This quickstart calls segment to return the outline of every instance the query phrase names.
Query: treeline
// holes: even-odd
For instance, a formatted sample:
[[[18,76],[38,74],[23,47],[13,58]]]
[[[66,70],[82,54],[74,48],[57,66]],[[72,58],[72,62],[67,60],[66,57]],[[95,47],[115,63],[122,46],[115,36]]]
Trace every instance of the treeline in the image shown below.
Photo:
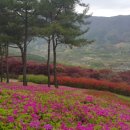
[[[56,50],[58,45],[61,44],[65,44],[71,47],[74,46],[79,46],[87,44],[92,42],[83,38],[82,35],[88,32],[88,26],[89,22],[83,19],[89,18],[91,16],[87,14],[90,6],[83,3],[79,0],[0,0],[0,63],[1,73],[0,71],[1,78],[1,82],[3,81],[3,77],[4,73],[6,73],[7,83],[9,82],[9,65],[8,67],[9,54],[8,56],[9,47],[15,48],[19,48],[21,53],[22,64],[23,84],[25,87],[27,84],[27,50],[28,44],[32,41],[34,37],[39,37],[43,38],[47,41],[48,45],[47,71],[48,79],[48,85],[50,88],[50,47],[52,44],[53,48],[53,67],[54,83],[55,87],[58,87],[57,76],[57,55]],[[80,14],[76,12],[75,8],[77,5],[81,6],[84,10]],[[82,25],[86,25],[84,29],[80,29]],[[4,67],[3,64],[3,60],[6,64]],[[6,67],[6,69],[5,70],[2,68]]]

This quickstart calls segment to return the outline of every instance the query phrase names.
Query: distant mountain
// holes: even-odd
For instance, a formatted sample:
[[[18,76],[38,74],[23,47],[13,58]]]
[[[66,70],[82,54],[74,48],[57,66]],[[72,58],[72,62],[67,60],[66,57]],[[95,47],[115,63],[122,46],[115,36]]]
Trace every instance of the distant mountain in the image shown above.
[[[114,44],[122,42],[130,42],[130,15],[124,15],[126,16],[118,15],[120,16],[108,17],[99,17],[93,16],[88,19],[86,19],[92,23],[89,25],[87,25],[91,28],[90,29],[87,34],[84,34],[84,37],[92,40],[95,40],[96,43],[101,44],[105,44],[109,43],[110,44]],[[40,39],[38,44],[40,44],[40,45],[44,43],[45,43],[45,41],[43,42],[44,41]],[[83,25],[82,28],[85,28]]]
[[[110,44],[116,43],[114,44],[121,42],[130,42],[130,15],[126,15],[128,16],[123,16],[107,17],[92,17],[89,19],[91,22],[90,27],[90,31],[89,29],[88,35],[87,34],[86,37],[88,36],[91,39],[97,40],[96,41],[96,43],[101,43],[102,45],[102,43],[106,44],[107,43],[112,43]]]

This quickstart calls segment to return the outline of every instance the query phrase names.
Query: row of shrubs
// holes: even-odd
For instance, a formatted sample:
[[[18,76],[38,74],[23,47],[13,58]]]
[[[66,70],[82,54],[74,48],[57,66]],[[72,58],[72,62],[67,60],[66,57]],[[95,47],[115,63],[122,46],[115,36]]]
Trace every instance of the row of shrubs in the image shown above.
[[[111,70],[96,70],[84,68],[81,67],[67,66],[59,64],[57,66],[58,76],[68,76],[76,78],[83,77],[87,78],[91,78],[99,80],[108,80],[114,82],[128,82],[126,83],[130,84],[130,71],[122,72],[114,72]],[[47,75],[47,68],[46,64],[39,63],[31,61],[28,61],[27,66],[27,73],[29,74],[46,75]],[[11,76],[10,77],[14,78],[18,76],[16,75],[21,75],[22,73],[22,64],[20,59],[12,58],[10,58],[8,62],[9,64],[9,72]],[[50,65],[50,70],[51,76],[53,73],[53,65]],[[6,70],[5,66],[4,64],[4,69]],[[1,67],[0,69],[1,71]]]
[[[61,85],[73,87],[77,88],[92,89],[106,91],[108,91],[123,95],[130,96],[130,86],[126,85],[128,84],[122,83],[116,83],[104,80],[99,80],[87,78],[74,78],[67,76],[60,76],[59,78],[58,76],[58,81],[59,85]],[[48,80],[47,76],[39,75],[28,75],[27,78],[29,82],[31,82],[39,84],[47,84]],[[22,76],[19,76],[19,80],[22,81]],[[53,78],[51,78],[51,84],[53,84]]]
[[[128,96],[130,96],[130,86],[126,85],[128,84],[122,83],[116,83],[104,80],[100,80],[85,78],[80,78],[64,77],[58,77],[58,82],[61,86],[62,85],[73,87],[88,89],[93,89],[97,90],[108,91],[123,95]],[[52,84],[53,83],[53,79],[51,79]]]

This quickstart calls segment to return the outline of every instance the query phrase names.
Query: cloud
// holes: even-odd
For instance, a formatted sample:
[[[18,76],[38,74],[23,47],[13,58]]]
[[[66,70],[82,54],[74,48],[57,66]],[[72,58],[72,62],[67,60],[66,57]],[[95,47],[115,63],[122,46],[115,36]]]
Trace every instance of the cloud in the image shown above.
[[[93,15],[98,16],[108,16],[123,15],[129,15],[130,13],[130,0],[83,0],[81,1],[87,4],[89,3],[90,5],[90,12],[93,12]],[[79,12],[83,11],[82,10],[82,8],[78,6],[77,6],[76,10]]]
[[[93,16],[106,16],[106,17],[110,17],[110,16],[117,16],[117,15],[130,15],[130,9],[128,10],[128,9],[124,9],[124,10],[118,10],[117,8],[116,10],[111,10],[111,9],[98,9],[97,11],[93,11]],[[122,12],[121,11],[122,11]],[[121,13],[120,12],[121,12]]]

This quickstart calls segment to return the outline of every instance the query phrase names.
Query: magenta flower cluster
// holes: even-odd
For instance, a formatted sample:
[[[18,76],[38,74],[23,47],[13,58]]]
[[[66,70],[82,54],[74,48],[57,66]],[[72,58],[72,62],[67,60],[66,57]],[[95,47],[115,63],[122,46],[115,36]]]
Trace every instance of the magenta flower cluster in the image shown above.
[[[126,100],[120,100],[120,98],[113,94],[113,99],[109,100],[110,99],[106,97],[112,97],[109,94],[104,96],[104,99],[101,94],[100,96],[93,93],[89,93],[87,90],[83,90],[65,87],[60,87],[59,89],[51,88],[46,87],[41,85],[24,87],[22,86],[8,86],[3,83],[0,87],[0,129],[25,130],[130,130],[130,102]]]

